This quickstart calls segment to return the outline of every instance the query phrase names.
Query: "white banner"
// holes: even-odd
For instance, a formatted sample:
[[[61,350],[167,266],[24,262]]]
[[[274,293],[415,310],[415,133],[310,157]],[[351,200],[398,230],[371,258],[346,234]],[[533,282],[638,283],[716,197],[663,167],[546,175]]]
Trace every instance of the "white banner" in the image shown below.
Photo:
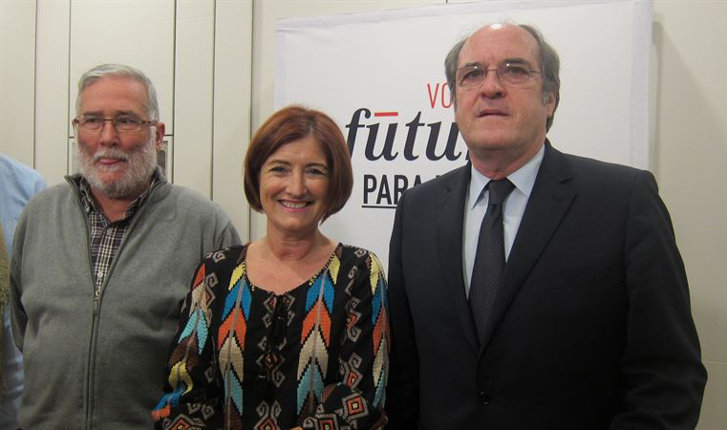
[[[450,91],[444,76],[444,59],[453,43],[485,24],[498,21],[535,24],[561,56],[561,99],[549,137],[554,146],[562,151],[643,168],[648,168],[648,58],[651,30],[651,5],[649,1],[621,0],[579,2],[558,0],[530,2],[492,1],[367,13],[280,20],[276,26],[275,108],[295,103],[322,110],[331,116],[341,127],[351,150],[354,173],[354,191],[345,208],[324,223],[322,229],[331,238],[372,250],[387,264],[389,240],[396,202],[404,190],[466,163],[466,147],[456,129]]]

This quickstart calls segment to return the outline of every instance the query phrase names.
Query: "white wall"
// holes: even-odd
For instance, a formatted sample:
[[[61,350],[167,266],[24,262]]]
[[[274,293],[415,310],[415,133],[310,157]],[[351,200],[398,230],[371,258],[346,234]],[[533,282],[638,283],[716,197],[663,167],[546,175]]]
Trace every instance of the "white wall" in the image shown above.
[[[0,0],[0,151],[38,168],[52,184],[60,181],[68,166],[69,107],[74,101],[78,69],[71,66],[73,58],[86,58],[86,66],[101,60],[128,61],[173,57],[162,62],[169,71],[151,76],[159,86],[174,82],[164,96],[172,100],[162,107],[162,119],[173,124],[175,182],[194,187],[222,204],[243,234],[255,239],[264,234],[264,219],[253,213],[251,223],[240,183],[241,165],[249,134],[273,111],[274,27],[277,18],[443,4],[444,0],[301,1],[297,0],[164,0],[145,2],[96,1],[94,6],[87,0]],[[699,430],[723,430],[727,419],[727,294],[721,292],[727,284],[727,272],[723,269],[727,256],[727,205],[722,187],[727,181],[727,105],[727,64],[722,58],[727,49],[727,28],[722,23],[727,14],[727,1],[655,0],[652,73],[653,102],[653,170],[659,181],[661,194],[670,209],[690,281],[693,310],[709,375]],[[114,43],[103,43],[81,54],[73,51],[86,44],[71,35],[90,34],[93,24],[73,15],[100,5],[102,11],[133,4],[164,12],[135,14],[116,32],[134,31],[139,24],[154,27],[155,40],[163,40],[168,49],[157,57],[140,47],[139,56],[107,56]],[[106,32],[100,40],[114,39]],[[104,19],[95,13],[87,19]]]
[[[660,192],[670,210],[690,283],[693,311],[702,344],[702,353],[709,375],[699,428],[705,430],[719,430],[727,428],[727,310],[727,273],[724,266],[727,261],[727,203],[724,185],[727,181],[727,78],[727,64],[723,57],[727,49],[727,28],[723,25],[727,13],[727,1],[655,1],[654,8],[654,42],[658,67],[653,73],[658,84],[656,91],[654,170],[660,185]]]
[[[209,196],[223,206],[245,239],[249,230],[249,210],[242,196],[242,160],[250,132],[250,106],[252,34],[252,1],[149,0],[145,1],[97,0],[1,0],[0,4],[1,42],[0,73],[3,95],[0,99],[0,125],[1,151],[36,168],[45,176],[49,185],[61,182],[64,175],[74,171],[74,142],[70,121],[75,116],[76,82],[83,72],[100,63],[113,62],[128,64],[145,72],[156,85],[160,107],[160,121],[167,123],[165,141],[168,145],[167,177],[174,183],[189,187]]]
[[[35,23],[36,7],[33,1],[0,0],[0,151],[31,165],[34,164],[33,132],[34,128],[34,91]]]

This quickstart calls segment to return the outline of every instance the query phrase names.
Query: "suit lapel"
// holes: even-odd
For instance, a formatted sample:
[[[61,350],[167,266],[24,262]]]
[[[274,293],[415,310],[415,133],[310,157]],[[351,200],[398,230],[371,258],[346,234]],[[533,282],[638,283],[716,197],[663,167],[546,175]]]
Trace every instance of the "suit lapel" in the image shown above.
[[[556,150],[546,141],[545,154],[529,199],[505,268],[504,284],[495,301],[492,318],[489,320],[480,354],[483,352],[506,311],[522,286],[570,206],[575,194],[572,184],[572,173],[563,154]]]
[[[445,190],[438,203],[438,210],[436,222],[437,251],[442,269],[442,280],[449,290],[447,292],[454,302],[455,311],[467,339],[474,352],[478,351],[478,343],[470,309],[465,292],[462,269],[462,242],[464,209],[466,193],[470,178],[470,163],[454,172],[446,183],[444,183]]]

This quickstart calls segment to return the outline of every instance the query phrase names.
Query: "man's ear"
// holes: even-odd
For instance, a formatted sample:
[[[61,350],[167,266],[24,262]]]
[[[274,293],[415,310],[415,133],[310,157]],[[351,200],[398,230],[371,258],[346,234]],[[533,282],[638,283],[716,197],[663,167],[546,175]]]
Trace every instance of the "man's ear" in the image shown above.
[[[155,127],[155,145],[157,150],[161,150],[165,133],[165,124],[162,122],[158,122],[156,126]]]
[[[550,92],[545,103],[545,105],[547,112],[547,118],[551,118],[553,115],[556,108],[556,100],[554,92]]]

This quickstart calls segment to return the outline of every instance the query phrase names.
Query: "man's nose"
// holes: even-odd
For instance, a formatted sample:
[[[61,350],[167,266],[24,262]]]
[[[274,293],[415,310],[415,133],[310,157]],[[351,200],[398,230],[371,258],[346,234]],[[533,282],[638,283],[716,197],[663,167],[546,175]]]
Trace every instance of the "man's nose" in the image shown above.
[[[100,142],[106,144],[117,144],[118,142],[119,134],[112,120],[105,120],[100,132]]]
[[[497,71],[494,67],[493,69],[488,69],[483,81],[479,89],[480,93],[485,96],[489,98],[503,97],[505,90]]]

